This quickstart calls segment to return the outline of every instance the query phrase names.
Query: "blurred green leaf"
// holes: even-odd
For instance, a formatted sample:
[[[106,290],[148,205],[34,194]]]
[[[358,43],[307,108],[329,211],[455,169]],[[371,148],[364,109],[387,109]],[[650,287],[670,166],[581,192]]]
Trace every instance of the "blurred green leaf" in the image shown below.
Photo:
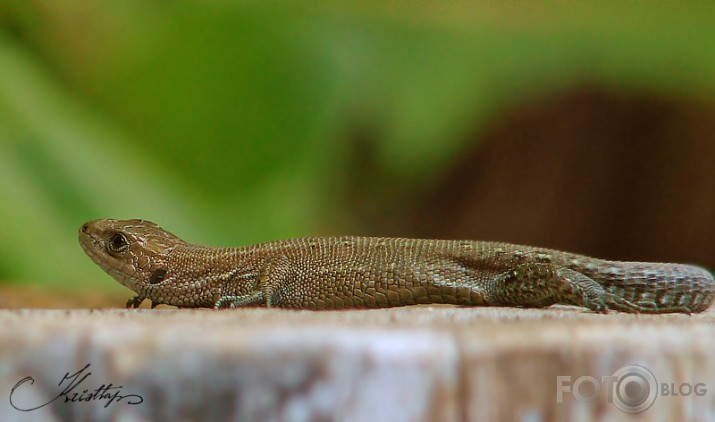
[[[339,191],[345,178],[365,178],[386,200],[406,203],[474,139],[471,135],[504,107],[575,82],[588,81],[627,89],[642,88],[685,96],[709,98],[715,89],[715,39],[713,7],[706,4],[661,3],[644,5],[609,2],[599,4],[416,2],[319,3],[198,1],[160,2],[137,1],[107,2],[34,0],[8,2],[0,13],[0,219],[0,278],[64,283],[89,281],[100,274],[77,246],[75,230],[86,219],[105,217],[139,217],[153,219],[191,241],[235,245],[275,238],[350,231],[359,227]],[[355,130],[370,131],[371,174],[350,175]]]

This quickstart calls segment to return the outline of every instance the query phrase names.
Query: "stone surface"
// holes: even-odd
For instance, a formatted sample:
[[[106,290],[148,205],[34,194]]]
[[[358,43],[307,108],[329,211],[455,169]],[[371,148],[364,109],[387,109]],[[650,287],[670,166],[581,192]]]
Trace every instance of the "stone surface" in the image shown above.
[[[55,310],[21,309],[0,311],[0,420],[80,421],[85,420],[206,420],[349,421],[574,420],[629,420],[633,416],[618,409],[619,395],[608,400],[607,385],[601,381],[627,365],[638,364],[650,370],[657,381],[657,395],[650,409],[636,415],[645,420],[705,420],[715,418],[715,313],[695,315],[597,315],[566,306],[539,310],[492,308],[424,307],[365,311],[289,311],[277,309],[199,310],[154,309],[126,310]],[[111,383],[123,395],[135,395],[109,403],[107,399],[65,403],[64,396],[37,410],[21,412],[11,406],[28,409],[52,400],[65,389],[89,398],[97,388]],[[577,401],[572,390],[586,394],[597,388],[601,392],[591,404]],[[645,379],[643,373],[631,371],[620,377],[623,389],[627,379]],[[75,380],[70,376],[90,364]],[[29,376],[35,381],[19,382]]]

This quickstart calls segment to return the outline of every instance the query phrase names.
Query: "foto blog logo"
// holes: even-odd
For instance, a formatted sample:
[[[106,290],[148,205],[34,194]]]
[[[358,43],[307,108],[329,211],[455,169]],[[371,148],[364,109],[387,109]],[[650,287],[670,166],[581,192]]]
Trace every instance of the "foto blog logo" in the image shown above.
[[[590,376],[582,376],[573,380],[571,376],[557,376],[557,403],[562,403],[565,394],[572,394],[577,401],[589,403],[594,401],[605,394],[607,402],[612,404],[625,413],[640,413],[650,408],[659,396],[703,396],[708,392],[705,383],[687,383],[658,383],[653,373],[646,367],[639,365],[628,365],[619,369],[609,376],[602,376],[600,382],[597,378]]]

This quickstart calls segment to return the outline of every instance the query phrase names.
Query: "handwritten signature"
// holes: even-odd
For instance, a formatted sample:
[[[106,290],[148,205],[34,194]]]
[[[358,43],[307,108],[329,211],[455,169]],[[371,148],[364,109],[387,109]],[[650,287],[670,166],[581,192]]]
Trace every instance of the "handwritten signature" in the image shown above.
[[[134,394],[121,395],[121,390],[124,386],[115,386],[111,383],[102,385],[94,390],[85,389],[80,392],[74,391],[79,389],[80,385],[93,373],[88,372],[90,365],[89,363],[77,372],[73,374],[66,373],[64,377],[59,381],[58,387],[63,387],[63,384],[67,384],[56,396],[47,402],[34,407],[27,408],[18,406],[13,401],[13,396],[21,387],[29,382],[29,386],[35,383],[35,379],[29,376],[22,379],[11,389],[10,396],[10,405],[17,410],[26,412],[33,411],[48,405],[64,396],[64,403],[88,402],[98,400],[106,400],[104,407],[106,408],[114,402],[119,402],[126,399],[126,403],[132,405],[136,405],[141,403],[145,400],[140,395]]]

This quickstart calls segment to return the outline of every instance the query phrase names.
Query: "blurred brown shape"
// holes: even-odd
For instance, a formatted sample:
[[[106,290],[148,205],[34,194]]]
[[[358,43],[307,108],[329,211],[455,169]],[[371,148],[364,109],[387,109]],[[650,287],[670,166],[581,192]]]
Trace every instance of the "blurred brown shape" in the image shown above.
[[[374,229],[386,234],[446,238],[463,238],[505,241],[557,248],[611,259],[689,262],[715,268],[715,123],[714,105],[684,98],[668,97],[645,92],[626,93],[591,85],[582,85],[505,111],[475,137],[479,139],[458,156],[438,182],[421,195],[417,201],[392,212],[384,213]]]

